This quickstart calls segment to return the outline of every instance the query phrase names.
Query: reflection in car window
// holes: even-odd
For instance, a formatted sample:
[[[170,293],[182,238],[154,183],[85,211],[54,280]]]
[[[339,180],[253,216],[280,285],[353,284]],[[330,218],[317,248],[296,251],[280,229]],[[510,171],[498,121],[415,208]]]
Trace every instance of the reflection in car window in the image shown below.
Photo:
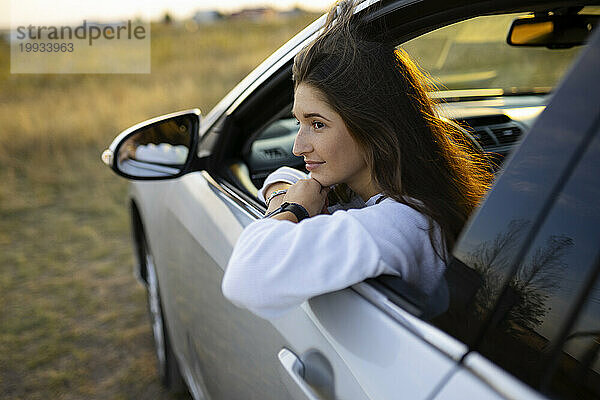
[[[515,47],[507,45],[506,38],[512,22],[515,18],[528,14],[510,14],[504,15],[478,17],[447,26],[409,41],[400,46],[425,70],[429,72],[434,79],[449,90],[498,88],[510,93],[548,92],[556,85],[582,47],[576,47],[569,49],[548,49],[544,47]]]
[[[556,349],[562,349],[563,333],[582,293],[590,289],[590,279],[595,279],[599,261],[600,215],[600,176],[597,172],[600,167],[600,137],[597,133],[586,152],[559,196],[530,246],[527,254],[519,264],[500,300],[486,334],[478,349],[482,354],[535,388],[541,388],[556,356]],[[479,247],[480,254],[473,254],[483,262],[497,256],[498,270],[485,263],[478,264],[471,259],[469,265],[476,265],[482,280],[482,288],[478,293],[478,307],[485,310],[493,306],[489,300],[497,297],[502,289],[496,282],[502,282],[507,269],[502,267],[502,252],[496,249],[519,239],[519,232],[528,222],[514,221],[503,236],[499,236],[497,241]],[[596,302],[587,303],[589,311],[582,313],[579,324],[571,331],[578,332],[588,332],[596,330],[596,334],[567,341],[565,347],[566,352],[560,357],[560,369],[584,368],[583,359],[576,359],[579,354],[588,354],[585,346],[597,345],[600,310],[596,291]],[[564,398],[585,398],[572,395],[578,393],[564,375],[557,373],[552,386],[562,388],[561,393],[572,393]],[[598,395],[600,375],[596,364],[596,370],[587,368],[589,382],[595,382],[596,393],[587,397],[591,398]]]

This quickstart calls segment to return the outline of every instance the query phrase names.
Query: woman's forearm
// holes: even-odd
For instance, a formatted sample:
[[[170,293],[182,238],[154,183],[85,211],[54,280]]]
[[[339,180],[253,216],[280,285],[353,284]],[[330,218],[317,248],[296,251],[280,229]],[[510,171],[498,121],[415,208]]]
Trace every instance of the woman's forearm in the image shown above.
[[[271,217],[271,218],[281,220],[286,220],[295,223],[299,222],[298,221],[296,217],[293,213],[289,211],[285,211],[277,214]]]
[[[267,214],[279,208],[283,202],[284,194],[280,194],[272,198],[269,204],[266,214]],[[269,194],[279,190],[284,190],[288,189],[291,185],[287,183],[279,182],[273,184],[269,186],[266,193],[268,199]],[[295,223],[298,222],[294,214],[290,212],[285,212],[274,215],[271,218],[282,220],[288,220]]]

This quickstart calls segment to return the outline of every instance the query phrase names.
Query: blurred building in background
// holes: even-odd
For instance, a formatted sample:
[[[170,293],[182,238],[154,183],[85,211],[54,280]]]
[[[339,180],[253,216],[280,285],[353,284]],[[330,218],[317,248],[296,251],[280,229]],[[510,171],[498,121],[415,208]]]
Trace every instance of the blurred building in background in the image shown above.
[[[277,11],[271,8],[264,7],[266,8],[249,8],[240,10],[229,15],[229,18],[234,19],[248,19],[256,21],[260,21],[268,19],[275,19],[278,15]]]
[[[210,23],[217,21],[223,18],[223,16],[220,12],[213,10],[199,10],[192,16],[192,20],[198,25]]]

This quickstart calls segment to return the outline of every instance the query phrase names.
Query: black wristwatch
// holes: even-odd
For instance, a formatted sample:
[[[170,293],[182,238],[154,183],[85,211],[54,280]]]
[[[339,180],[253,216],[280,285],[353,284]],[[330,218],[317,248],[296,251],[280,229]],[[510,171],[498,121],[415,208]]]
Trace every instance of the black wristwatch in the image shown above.
[[[280,207],[264,216],[263,218],[268,218],[274,215],[287,211],[291,212],[296,216],[298,223],[303,219],[311,217],[308,212],[304,207],[299,204],[295,203],[283,202]]]

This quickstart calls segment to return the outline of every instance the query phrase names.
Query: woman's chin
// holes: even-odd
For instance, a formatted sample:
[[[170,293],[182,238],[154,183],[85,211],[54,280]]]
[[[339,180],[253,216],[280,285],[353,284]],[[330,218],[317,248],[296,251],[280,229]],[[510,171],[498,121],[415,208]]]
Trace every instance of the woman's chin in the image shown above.
[[[326,178],[326,177],[319,173],[314,171],[310,171],[312,172],[309,172],[308,177],[314,179],[322,185],[324,187],[329,186],[333,185],[329,183],[330,180]]]

